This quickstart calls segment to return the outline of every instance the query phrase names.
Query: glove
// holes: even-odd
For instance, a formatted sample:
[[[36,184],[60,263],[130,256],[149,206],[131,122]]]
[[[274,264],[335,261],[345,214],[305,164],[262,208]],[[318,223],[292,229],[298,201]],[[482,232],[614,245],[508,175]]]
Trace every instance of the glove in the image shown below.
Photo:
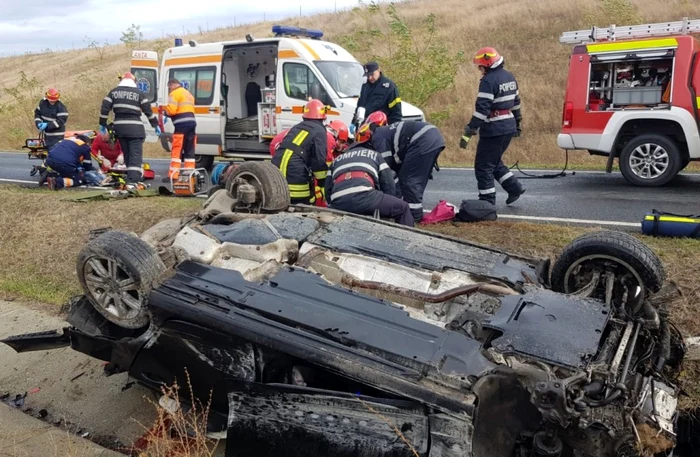
[[[48,123],[44,122],[40,122],[42,123],[39,123],[38,128],[39,130],[43,131],[48,127]]]
[[[460,140],[460,148],[462,149],[466,149],[471,138],[471,136],[467,136],[466,134],[462,136]]]
[[[100,125],[99,128],[100,133],[102,134],[106,134],[107,132],[107,128],[104,126]]]
[[[159,126],[156,126],[155,129],[155,134],[158,136],[160,136],[162,132]]]
[[[351,123],[349,127],[349,133],[354,136],[356,131],[356,127],[354,123]]]
[[[516,119],[516,135],[515,133],[514,137],[520,137],[522,132],[521,129],[521,121],[520,119]]]
[[[112,164],[111,163],[108,159],[104,158],[101,158],[102,164],[103,167],[108,169],[111,168]]]
[[[168,119],[169,119],[167,115],[164,115],[163,118],[163,125],[166,125],[168,121]]]
[[[124,158],[123,154],[120,154],[117,159],[117,163],[120,165],[123,165],[124,163]]]

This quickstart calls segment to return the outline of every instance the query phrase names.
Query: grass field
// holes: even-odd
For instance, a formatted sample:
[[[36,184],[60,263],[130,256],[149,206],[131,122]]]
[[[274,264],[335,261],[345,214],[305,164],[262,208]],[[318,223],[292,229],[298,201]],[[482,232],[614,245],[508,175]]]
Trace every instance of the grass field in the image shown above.
[[[90,230],[105,227],[141,232],[163,218],[183,216],[198,210],[202,203],[202,199],[181,199],[165,197],[134,198],[126,200],[77,203],[64,200],[73,193],[23,189],[9,185],[1,185],[0,191],[0,252],[6,253],[5,260],[0,265],[0,292],[4,296],[52,305],[61,305],[70,297],[81,292],[75,272],[75,259],[88,237]],[[577,228],[552,225],[497,221],[475,224],[444,223],[433,226],[426,226],[429,230],[462,238],[530,256],[555,258],[564,246],[576,237],[595,228]],[[687,336],[700,335],[700,322],[697,318],[700,293],[696,270],[697,260],[700,255],[700,242],[693,240],[659,239],[639,235],[664,261],[668,278],[679,286],[684,296],[672,305],[673,319]],[[684,404],[700,404],[700,371],[694,363],[686,371],[686,388],[692,396],[684,399]]]
[[[678,20],[685,16],[700,18],[700,2],[689,0],[669,0],[661,3],[642,0],[583,0],[571,1],[549,0],[414,0],[397,4],[398,12],[409,26],[416,26],[429,14],[435,14],[438,38],[454,52],[463,51],[468,58],[481,46],[495,46],[506,58],[506,66],[518,77],[521,87],[523,111],[523,136],[513,142],[506,158],[506,162],[556,167],[564,164],[564,153],[556,146],[556,135],[559,130],[570,47],[559,43],[558,36],[565,31],[606,25]],[[47,87],[54,86],[61,90],[70,113],[69,129],[96,128],[100,101],[117,80],[116,75],[128,69],[130,52],[121,45],[107,47],[21,56],[0,59],[0,150],[18,149],[34,132],[31,113]],[[470,164],[473,160],[474,147],[464,152],[457,147],[461,130],[472,113],[479,75],[468,60],[457,69],[454,86],[435,95],[422,108],[428,113],[449,109],[452,115],[439,125],[449,142],[441,162],[445,164]],[[326,39],[337,42],[357,30],[375,28],[385,31],[388,25],[377,18],[368,24],[359,10],[291,19],[286,24],[324,29]],[[241,39],[249,32],[258,37],[269,36],[272,22],[234,28],[224,29],[184,37],[185,41],[195,39],[200,42]],[[354,53],[359,60],[387,57],[389,51],[379,41],[376,46]],[[604,159],[578,152],[571,155],[572,165],[604,165]],[[170,38],[141,43],[138,48],[162,50],[173,43]],[[147,155],[162,154],[158,146],[148,145]],[[399,81],[407,75],[387,75]],[[23,83],[21,71],[27,76]]]

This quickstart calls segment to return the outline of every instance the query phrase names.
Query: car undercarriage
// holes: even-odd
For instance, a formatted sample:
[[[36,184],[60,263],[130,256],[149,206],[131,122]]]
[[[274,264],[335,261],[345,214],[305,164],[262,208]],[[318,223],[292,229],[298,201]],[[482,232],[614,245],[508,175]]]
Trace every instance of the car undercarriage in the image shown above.
[[[85,293],[72,301],[65,329],[12,337],[2,341],[19,352],[67,346],[106,362],[154,390],[183,380],[186,371],[197,398],[212,398],[212,426],[227,430],[227,456],[484,456],[666,456],[675,448],[678,389],[677,381],[684,352],[681,335],[668,317],[669,288],[660,261],[648,247],[624,232],[595,231],[573,241],[555,261],[525,257],[461,240],[350,213],[286,203],[281,175],[263,163],[245,163],[228,177],[226,188],[215,192],[195,216],[162,221],[140,235],[113,230],[97,231],[78,255],[77,272]]]

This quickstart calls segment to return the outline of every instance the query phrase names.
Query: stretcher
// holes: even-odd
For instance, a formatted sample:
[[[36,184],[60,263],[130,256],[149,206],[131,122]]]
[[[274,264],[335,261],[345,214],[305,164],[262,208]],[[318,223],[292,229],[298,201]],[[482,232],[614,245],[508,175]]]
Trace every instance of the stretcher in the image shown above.
[[[652,210],[652,212],[646,214],[641,223],[641,229],[644,234],[654,236],[677,237],[700,238],[700,215],[681,215]]]

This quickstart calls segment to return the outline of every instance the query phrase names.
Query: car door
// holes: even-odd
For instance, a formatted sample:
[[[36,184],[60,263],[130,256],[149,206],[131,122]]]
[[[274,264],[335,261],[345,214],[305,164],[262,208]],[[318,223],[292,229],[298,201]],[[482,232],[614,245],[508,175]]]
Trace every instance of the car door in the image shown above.
[[[326,105],[334,106],[333,102],[320,78],[309,64],[300,60],[278,59],[278,74],[282,76],[277,80],[277,128],[279,132],[285,130],[302,121],[303,106],[312,98],[318,98]],[[334,111],[333,115],[340,115]]]

